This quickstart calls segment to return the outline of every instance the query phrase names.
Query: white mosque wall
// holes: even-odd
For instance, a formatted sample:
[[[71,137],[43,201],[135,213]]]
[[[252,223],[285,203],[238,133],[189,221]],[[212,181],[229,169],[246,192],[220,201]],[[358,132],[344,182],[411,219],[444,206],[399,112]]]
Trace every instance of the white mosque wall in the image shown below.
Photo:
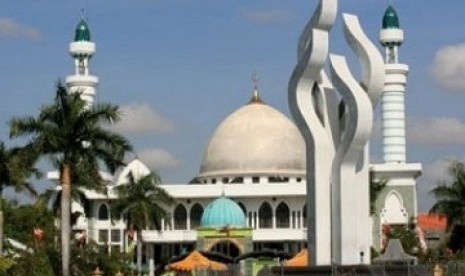
[[[186,184],[178,185],[162,185],[175,198],[176,203],[168,208],[171,215],[170,221],[162,221],[162,231],[152,230],[143,231],[143,241],[151,243],[166,243],[195,242],[197,238],[196,229],[199,223],[194,223],[191,212],[195,205],[200,206],[204,209],[214,199],[219,197],[223,194],[237,202],[245,212],[247,227],[253,229],[253,239],[256,242],[304,241],[306,236],[305,209],[306,198],[305,193],[305,183],[282,183],[278,184],[265,184],[191,185]],[[111,220],[109,200],[115,196],[110,192],[110,197],[105,197],[93,192],[87,192],[92,202],[91,214],[89,218],[85,218],[86,224],[82,224],[79,229],[87,230],[88,239],[93,240],[102,245],[118,246],[121,251],[128,245],[126,226],[122,220]],[[175,212],[176,208],[183,209],[184,217],[183,221],[177,221]],[[106,208],[107,212],[102,212],[102,208]],[[279,214],[279,210],[285,210]]]

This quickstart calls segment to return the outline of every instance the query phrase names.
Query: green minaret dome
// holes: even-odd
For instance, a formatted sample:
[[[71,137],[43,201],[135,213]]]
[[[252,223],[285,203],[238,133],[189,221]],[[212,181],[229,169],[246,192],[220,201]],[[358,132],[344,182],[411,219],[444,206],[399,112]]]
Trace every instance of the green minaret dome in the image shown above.
[[[232,227],[241,228],[246,227],[246,221],[244,213],[240,206],[234,201],[224,196],[216,199],[209,203],[205,209],[201,218],[201,227],[221,228],[228,226]]]
[[[398,29],[400,28],[399,19],[395,10],[391,5],[389,5],[384,14],[382,22],[382,28],[385,29]]]
[[[82,18],[76,28],[75,32],[75,36],[74,40],[75,42],[82,41],[91,41],[90,32],[87,22],[83,19]]]

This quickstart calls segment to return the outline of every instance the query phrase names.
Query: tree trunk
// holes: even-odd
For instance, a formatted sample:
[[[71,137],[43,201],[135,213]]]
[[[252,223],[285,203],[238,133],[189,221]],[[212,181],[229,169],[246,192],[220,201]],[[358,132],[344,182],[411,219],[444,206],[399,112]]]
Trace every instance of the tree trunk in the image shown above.
[[[61,201],[61,232],[62,254],[62,276],[70,276],[70,241],[71,227],[70,223],[71,205],[71,191],[70,168],[69,164],[65,163],[64,162],[63,167],[61,174],[61,184],[62,188]]]
[[[0,189],[0,256],[3,256],[4,245],[4,241],[5,237],[4,236],[4,210],[3,212],[4,207],[3,194],[3,189]]]
[[[138,230],[137,233],[137,265],[138,275],[140,276],[143,274],[141,273],[142,267],[142,237],[141,230]]]
[[[4,242],[4,217],[3,206],[0,206],[0,256],[3,256]],[[0,203],[0,204],[4,205],[1,203]],[[0,201],[2,200],[1,198]]]

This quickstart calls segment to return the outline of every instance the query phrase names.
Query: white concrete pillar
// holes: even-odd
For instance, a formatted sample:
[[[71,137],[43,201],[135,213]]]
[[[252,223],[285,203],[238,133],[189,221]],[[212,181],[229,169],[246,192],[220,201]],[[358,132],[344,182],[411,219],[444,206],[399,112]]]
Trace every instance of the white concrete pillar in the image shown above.
[[[406,163],[406,145],[405,122],[405,116],[404,97],[406,82],[407,82],[408,66],[404,64],[386,64],[385,67],[386,77],[385,86],[383,90],[382,103],[382,114],[383,158],[385,163]]]

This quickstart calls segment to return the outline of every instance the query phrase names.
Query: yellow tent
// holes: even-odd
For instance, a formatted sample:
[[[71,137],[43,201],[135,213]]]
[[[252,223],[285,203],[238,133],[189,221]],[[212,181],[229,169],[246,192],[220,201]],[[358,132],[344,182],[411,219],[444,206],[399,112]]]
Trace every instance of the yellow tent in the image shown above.
[[[285,265],[288,266],[307,266],[308,264],[308,253],[307,249],[303,249],[292,258],[286,261],[285,260]]]
[[[222,263],[210,260],[202,255],[201,253],[195,250],[189,254],[186,258],[180,261],[169,264],[167,267],[169,270],[184,271],[190,271],[194,270],[198,268],[203,268],[215,270],[226,270],[227,266]]]

